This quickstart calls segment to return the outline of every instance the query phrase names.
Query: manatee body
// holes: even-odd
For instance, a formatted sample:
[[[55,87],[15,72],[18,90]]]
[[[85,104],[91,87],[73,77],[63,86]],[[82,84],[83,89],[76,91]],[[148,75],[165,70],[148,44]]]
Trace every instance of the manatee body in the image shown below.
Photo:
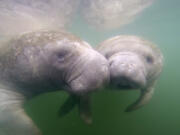
[[[82,6],[81,6],[80,10],[82,10],[81,13],[83,17],[88,23],[94,26],[99,29],[103,29],[110,30],[114,29],[119,28],[119,27],[129,23],[139,14],[147,7],[151,5],[152,4],[154,0],[83,0],[81,3]]]
[[[108,62],[103,56],[94,50],[85,42],[76,37],[71,34],[66,32],[54,31],[37,31],[23,34],[0,46],[0,115],[0,134],[5,135],[40,135],[39,131],[30,118],[25,113],[22,106],[26,99],[29,99],[35,96],[45,92],[55,91],[60,90],[64,90],[68,92],[72,95],[80,96],[88,93],[94,91],[99,88],[107,82],[109,78]]]
[[[0,0],[0,40],[5,38],[3,37],[6,36],[9,38],[11,36],[15,36],[21,34],[25,32],[34,31],[41,29],[51,29],[55,30],[64,29],[72,23],[72,19],[73,19],[79,6],[80,0]]]
[[[158,47],[154,45],[150,42],[139,37],[135,36],[127,36],[123,35],[125,36],[116,36],[105,41],[100,44],[97,48],[98,51],[106,57],[109,63],[110,77],[110,86],[114,86],[120,89],[139,89],[141,90],[141,94],[139,98],[135,103],[128,107],[126,111],[131,111],[140,107],[147,103],[151,98],[153,94],[154,88],[156,81],[160,74],[162,70],[163,64],[163,56],[161,52],[158,48]]]

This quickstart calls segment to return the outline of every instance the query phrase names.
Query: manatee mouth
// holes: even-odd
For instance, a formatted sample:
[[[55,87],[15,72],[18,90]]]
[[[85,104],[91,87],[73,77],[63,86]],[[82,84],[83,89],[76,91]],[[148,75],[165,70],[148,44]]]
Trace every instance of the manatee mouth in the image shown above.
[[[133,80],[132,79],[125,76],[121,76],[123,77],[119,77],[115,79],[111,79],[111,85],[112,83],[115,87],[128,90],[129,89],[136,89],[142,86],[140,85],[142,84],[138,84],[140,83]]]

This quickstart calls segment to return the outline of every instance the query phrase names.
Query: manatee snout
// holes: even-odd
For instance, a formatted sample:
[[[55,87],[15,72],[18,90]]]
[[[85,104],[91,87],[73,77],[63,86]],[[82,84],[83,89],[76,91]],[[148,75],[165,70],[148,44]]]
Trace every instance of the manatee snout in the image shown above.
[[[102,87],[109,82],[109,71],[108,67],[109,67],[107,59],[101,54],[95,50],[86,42],[74,36],[69,33],[61,33],[55,32],[56,36],[60,37],[54,41],[50,41],[46,43],[42,50],[42,55],[40,55],[39,61],[45,61],[43,64],[46,69],[47,72],[50,77],[50,79],[54,81],[57,87],[60,87],[67,91],[71,94],[76,95],[80,95],[95,91],[100,88]],[[46,38],[48,38],[49,33],[45,31]]]
[[[111,57],[109,60],[110,66],[110,70],[111,84],[120,88],[130,88],[128,89],[134,88],[134,89],[145,86],[146,82],[146,70],[145,66],[143,62],[137,54],[130,52],[120,52],[112,56]]]
[[[103,87],[108,84],[110,79],[109,66],[108,60],[102,55],[96,51],[92,49],[85,49],[83,55],[82,55],[75,61],[73,62],[77,63],[73,67],[74,70],[67,70],[70,71],[70,75],[68,78],[67,83],[69,92],[71,95],[64,103],[61,107],[59,113],[61,117],[67,114],[77,105],[79,110],[79,114],[81,118],[85,123],[90,124],[92,123],[91,108],[91,102],[90,93],[99,90]]]
[[[93,50],[91,50],[88,54],[88,56],[84,57],[84,60],[82,61],[86,61],[81,65],[82,70],[80,74],[71,81],[69,85],[70,85],[70,91],[72,91],[72,93],[78,94],[82,94],[87,92],[91,92],[96,90],[99,89],[107,84],[108,84],[110,78],[109,71],[108,62],[106,58],[105,60],[105,57]],[[87,60],[85,59],[88,58]]]

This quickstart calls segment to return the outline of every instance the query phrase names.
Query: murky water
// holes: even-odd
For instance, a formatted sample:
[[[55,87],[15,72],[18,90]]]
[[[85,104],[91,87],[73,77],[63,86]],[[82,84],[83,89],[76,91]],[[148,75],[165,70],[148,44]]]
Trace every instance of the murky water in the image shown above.
[[[89,126],[83,123],[78,116],[77,108],[61,119],[58,115],[59,108],[68,96],[66,93],[62,92],[51,93],[40,96],[28,102],[25,109],[45,135],[103,135],[161,135],[159,134],[168,135],[180,135],[180,81],[180,40],[179,36],[180,34],[180,0],[156,0],[152,6],[148,8],[130,24],[113,31],[98,31],[90,27],[78,17],[69,30],[87,41],[94,46],[100,42],[110,37],[120,34],[136,35],[141,36],[157,44],[163,52],[165,60],[163,72],[157,84],[154,96],[149,104],[139,110],[129,113],[124,112],[125,108],[137,98],[139,93],[138,91],[106,91],[94,94],[92,106],[93,110],[93,124]]]

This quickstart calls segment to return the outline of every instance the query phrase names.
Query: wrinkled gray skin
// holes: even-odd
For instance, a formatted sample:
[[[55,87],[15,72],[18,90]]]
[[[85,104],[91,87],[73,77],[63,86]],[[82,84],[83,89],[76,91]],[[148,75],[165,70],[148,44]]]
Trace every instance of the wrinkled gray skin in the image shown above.
[[[10,41],[5,44],[1,45],[0,52],[0,135],[40,135],[41,133],[30,118],[25,113],[22,106],[26,99],[30,99],[35,96],[47,92],[62,90],[68,91],[71,95],[82,96],[83,103],[85,103],[84,96],[88,93],[96,90],[102,86],[108,81],[109,77],[109,73],[107,60],[100,54],[91,48],[87,43],[72,35],[68,33],[63,32],[51,31],[41,31],[37,32],[33,32],[24,34]]]
[[[139,89],[141,90],[141,94],[138,100],[134,103],[128,107],[126,111],[131,111],[136,109],[139,108],[147,103],[151,98],[153,94],[154,88],[155,83],[161,72],[163,64],[163,58],[162,54],[158,48],[150,42],[138,37],[134,36],[117,36],[112,38],[111,38],[101,43],[97,48],[98,51],[106,57],[109,63],[110,77],[110,86],[116,87],[123,90],[124,89]]]

